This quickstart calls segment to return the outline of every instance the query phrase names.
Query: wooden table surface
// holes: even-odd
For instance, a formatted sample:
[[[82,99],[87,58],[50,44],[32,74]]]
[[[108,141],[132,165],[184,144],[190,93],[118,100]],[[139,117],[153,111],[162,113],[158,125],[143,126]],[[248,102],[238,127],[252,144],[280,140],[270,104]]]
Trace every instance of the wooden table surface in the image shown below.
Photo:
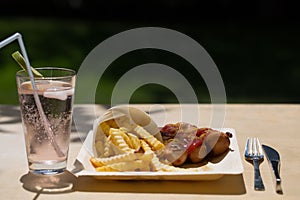
[[[300,150],[298,146],[300,142],[300,105],[292,104],[226,104],[225,109],[226,113],[223,127],[235,129],[244,169],[244,173],[237,175],[226,175],[216,181],[108,181],[85,177],[77,177],[68,172],[60,176],[48,177],[33,176],[27,173],[28,169],[26,160],[24,139],[18,106],[0,105],[0,185],[1,199],[90,199],[103,199],[107,200],[114,199],[148,199],[173,200],[178,199],[182,200],[201,199],[214,199],[218,198],[227,199],[299,199],[300,189],[298,182],[300,178]],[[279,151],[281,158],[281,170],[283,195],[276,194],[273,175],[266,159],[261,165],[261,171],[266,191],[253,191],[253,166],[243,159],[243,154],[246,137],[259,137],[261,143],[269,145]],[[187,122],[194,123],[199,126],[210,126],[216,115],[211,114],[215,107],[218,113],[223,111],[219,106],[205,104],[195,105],[185,105],[163,104],[161,105],[132,105],[136,107],[148,111],[159,126],[169,122],[176,122],[183,119]],[[94,119],[104,113],[108,107],[103,105],[75,105],[74,112],[74,124],[71,139],[69,155],[68,169],[72,169],[73,163],[81,147],[85,136],[92,127]],[[52,182],[65,187],[65,191],[61,190],[49,190],[42,187],[51,187]]]

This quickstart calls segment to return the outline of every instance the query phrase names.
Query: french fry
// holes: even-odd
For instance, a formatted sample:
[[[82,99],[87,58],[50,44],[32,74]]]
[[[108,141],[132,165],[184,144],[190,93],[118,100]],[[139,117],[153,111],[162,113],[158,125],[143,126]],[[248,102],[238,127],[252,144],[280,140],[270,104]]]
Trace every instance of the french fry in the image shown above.
[[[120,127],[119,129],[124,132],[127,133],[130,131],[128,128],[124,127]]]
[[[128,137],[128,133],[127,135],[120,127],[119,132],[120,136],[121,135],[128,146],[129,148],[134,149],[131,141],[129,135]]]
[[[138,137],[132,133],[130,133],[128,129],[124,127],[120,127],[120,131],[124,132],[126,135],[129,140],[128,143],[126,139],[126,141],[130,148],[135,149],[133,150],[137,151],[139,150],[141,146],[140,141]]]
[[[140,155],[139,160],[141,160],[145,163],[149,163],[153,161],[152,160],[154,156],[154,154],[141,154],[141,157]]]
[[[135,135],[131,133],[127,133],[128,136],[131,142],[131,148],[135,150],[136,151],[138,151],[141,147],[141,143],[139,138]]]
[[[118,147],[123,151],[129,153],[134,151],[134,150],[130,148],[128,144],[126,142],[123,136],[125,135],[123,134],[122,133],[119,129],[117,129],[111,128],[109,132],[110,137],[111,135],[111,140],[113,144],[114,144]]]
[[[109,165],[120,162],[126,162],[133,161],[139,159],[145,160],[145,161],[149,160],[149,157],[142,156],[144,155],[140,153],[136,153],[132,152],[133,153],[121,154],[117,155],[107,158],[91,158],[90,161],[92,162],[93,166],[99,167],[107,165]]]
[[[120,162],[109,165],[102,166],[100,167],[96,167],[96,171],[102,172],[105,171],[105,172],[110,171],[110,172],[117,171],[121,172],[124,171],[149,171],[150,169],[149,163],[145,163],[141,160],[133,160],[135,161],[124,162]]]
[[[107,144],[107,147],[109,151],[109,154],[105,157],[116,156],[114,155],[119,155],[127,153],[127,152],[123,150],[117,146],[110,140],[108,140],[106,146]]]
[[[109,119],[111,120],[108,120],[99,124],[100,128],[105,135],[108,136],[109,134],[110,127],[111,128],[118,128],[118,126],[115,120],[113,119]]]
[[[145,154],[153,154],[154,153],[151,148],[147,143],[145,140],[141,139],[140,141],[141,143],[141,147],[143,150]]]
[[[112,136],[110,136],[105,140],[104,149],[103,156],[106,157],[110,157],[108,156],[114,155],[113,146],[112,142],[110,141],[110,137]]]
[[[134,130],[140,138],[144,139],[150,146],[154,151],[160,150],[164,148],[164,144],[162,143],[152,135],[148,132],[142,127],[140,126],[136,126],[134,129]]]
[[[102,166],[100,167],[96,167],[96,169],[95,167],[96,171],[101,172],[117,172],[118,170],[110,166]]]
[[[110,127],[106,122],[102,122],[101,124],[100,122],[99,128],[100,126],[100,131],[101,131],[107,136],[108,136]]]

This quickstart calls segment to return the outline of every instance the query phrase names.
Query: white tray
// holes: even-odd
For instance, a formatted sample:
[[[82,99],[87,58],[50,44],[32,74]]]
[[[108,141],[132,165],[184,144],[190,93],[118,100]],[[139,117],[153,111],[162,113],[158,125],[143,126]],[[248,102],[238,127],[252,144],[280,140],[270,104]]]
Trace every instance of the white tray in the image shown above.
[[[215,180],[220,178],[224,175],[235,175],[243,173],[243,168],[237,141],[235,130],[230,128],[224,128],[220,131],[227,132],[231,132],[233,135],[230,146],[231,151],[220,161],[215,163],[210,162],[203,166],[199,172],[97,172],[91,164],[89,160],[92,155],[93,132],[91,131],[89,132],[85,141],[80,151],[74,164],[75,168],[71,171],[77,176],[93,176],[96,178],[104,180]]]

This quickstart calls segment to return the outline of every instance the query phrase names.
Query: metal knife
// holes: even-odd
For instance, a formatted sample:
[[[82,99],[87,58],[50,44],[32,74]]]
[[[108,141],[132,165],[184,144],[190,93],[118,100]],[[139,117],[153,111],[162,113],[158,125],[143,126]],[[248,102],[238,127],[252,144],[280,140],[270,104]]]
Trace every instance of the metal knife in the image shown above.
[[[271,166],[275,176],[276,182],[276,192],[279,194],[283,194],[282,188],[281,185],[280,170],[280,156],[278,152],[274,149],[271,147],[266,145],[262,145],[263,148],[265,152],[265,154]]]

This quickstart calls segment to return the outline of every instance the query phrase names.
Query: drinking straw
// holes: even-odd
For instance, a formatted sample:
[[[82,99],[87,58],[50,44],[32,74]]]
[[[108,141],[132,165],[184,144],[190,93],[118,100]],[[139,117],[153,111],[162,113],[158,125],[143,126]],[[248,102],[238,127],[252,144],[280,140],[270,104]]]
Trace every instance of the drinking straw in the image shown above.
[[[28,72],[33,89],[34,100],[35,100],[37,107],[39,113],[42,121],[43,121],[45,130],[50,141],[53,146],[54,149],[59,157],[63,157],[65,156],[56,142],[55,139],[53,132],[45,115],[39,98],[38,96],[37,87],[35,83],[33,74],[31,69],[29,60],[26,51],[25,46],[22,39],[22,35],[20,33],[16,33],[1,42],[0,43],[0,48],[4,47],[12,42],[17,39],[22,53],[25,60],[26,67]]]

